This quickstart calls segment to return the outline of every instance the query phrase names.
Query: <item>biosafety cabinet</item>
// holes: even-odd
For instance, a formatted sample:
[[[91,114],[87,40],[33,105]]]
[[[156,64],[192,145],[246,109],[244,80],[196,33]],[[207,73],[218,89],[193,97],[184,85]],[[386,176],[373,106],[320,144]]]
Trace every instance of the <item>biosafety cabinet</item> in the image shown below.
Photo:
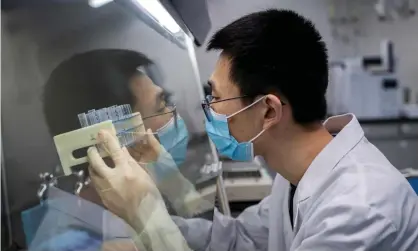
[[[50,0],[35,1],[29,0],[2,0],[2,69],[1,94],[2,188],[2,250],[26,248],[27,237],[24,233],[21,215],[25,210],[39,206],[49,188],[54,187],[72,196],[79,189],[88,189],[88,182],[81,183],[77,175],[64,176],[53,140],[54,133],[78,125],[77,113],[90,111],[76,111],[82,102],[92,103],[91,109],[101,109],[94,104],[101,104],[97,100],[115,98],[110,94],[119,95],[136,73],[141,72],[151,84],[137,93],[142,98],[139,110],[150,113],[148,117],[159,116],[157,102],[174,104],[177,114],[181,116],[187,131],[187,137],[182,162],[177,164],[178,174],[190,190],[194,188],[207,203],[201,208],[192,212],[188,216],[212,212],[215,205],[215,198],[224,195],[215,196],[215,190],[210,188],[218,184],[219,169],[216,155],[204,131],[204,116],[200,109],[203,92],[194,53],[195,46],[202,44],[210,28],[210,24],[205,1],[193,1],[115,0],[76,0],[72,1]],[[115,99],[114,105],[123,105],[125,100]],[[96,81],[103,81],[103,86],[97,85],[90,87]],[[86,99],[94,90],[96,97]],[[137,64],[135,70],[129,63],[133,61]],[[193,20],[197,12],[200,20]],[[172,214],[179,214],[174,208]]]

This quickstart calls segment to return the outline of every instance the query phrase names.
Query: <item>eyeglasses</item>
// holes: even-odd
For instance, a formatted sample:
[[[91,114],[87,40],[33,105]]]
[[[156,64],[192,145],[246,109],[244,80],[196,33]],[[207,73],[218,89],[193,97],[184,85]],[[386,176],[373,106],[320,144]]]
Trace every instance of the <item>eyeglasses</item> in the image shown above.
[[[167,111],[159,113],[156,113],[149,116],[143,117],[143,121],[148,120],[150,120],[157,117],[166,115],[171,114],[172,114],[171,117],[172,119],[174,116],[174,122],[176,130],[177,128],[177,110],[176,105],[172,104],[166,106]]]
[[[143,117],[143,120],[155,117],[164,115],[172,113],[174,117],[175,115],[176,117],[177,113],[176,105],[172,104],[168,105],[166,107],[168,111],[163,112],[159,113],[156,113],[149,116]]]
[[[207,95],[205,99],[203,100],[201,105],[207,120],[210,122],[213,118],[211,112],[210,113],[211,105],[213,104],[222,102],[227,101],[244,98],[250,97],[247,95],[230,98],[220,100],[216,101],[213,101],[214,97],[211,95]]]
[[[206,119],[210,122],[212,121],[213,117],[212,113],[210,112],[211,106],[212,104],[221,102],[233,100],[238,99],[250,97],[247,95],[237,97],[229,98],[216,101],[213,101],[213,96],[211,95],[207,95],[205,99],[206,100],[203,100],[201,105],[205,115]],[[280,101],[282,105],[286,105],[287,104],[281,101]]]

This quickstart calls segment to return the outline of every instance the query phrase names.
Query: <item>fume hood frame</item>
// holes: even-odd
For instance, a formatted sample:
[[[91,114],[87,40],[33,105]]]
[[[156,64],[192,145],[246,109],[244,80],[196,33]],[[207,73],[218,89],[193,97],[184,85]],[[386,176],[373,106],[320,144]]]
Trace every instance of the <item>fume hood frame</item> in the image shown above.
[[[139,1],[131,0],[130,1],[124,0],[114,0],[114,2],[123,6],[126,10],[130,11],[150,27],[156,31],[161,35],[181,48],[185,50],[187,49],[186,40],[185,42],[186,37],[186,33],[188,30],[186,26],[178,21],[182,21],[177,19],[177,20],[173,17],[171,13],[166,10],[168,15],[170,15],[179,26],[179,31],[174,33],[171,30],[164,26],[159,22],[157,17],[153,16],[153,14],[148,11],[145,7],[141,5]],[[162,6],[163,9],[166,6]]]
[[[212,25],[208,10],[207,0],[154,0],[161,3],[169,13],[175,20],[186,34],[192,34],[194,43],[197,46],[201,46],[205,41]],[[40,8],[53,4],[88,3],[88,0],[10,0],[1,0],[1,11],[9,11],[20,8]],[[130,0],[113,0],[118,2],[132,4]]]

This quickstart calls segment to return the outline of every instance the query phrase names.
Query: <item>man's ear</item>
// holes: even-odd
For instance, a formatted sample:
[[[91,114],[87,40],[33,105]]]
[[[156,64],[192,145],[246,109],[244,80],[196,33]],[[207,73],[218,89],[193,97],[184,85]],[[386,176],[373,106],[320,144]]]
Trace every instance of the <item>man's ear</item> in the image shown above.
[[[270,94],[265,97],[263,101],[265,108],[264,120],[264,124],[263,129],[267,129],[279,123],[282,117],[282,112],[283,114],[282,107],[282,103],[279,98],[275,95]]]

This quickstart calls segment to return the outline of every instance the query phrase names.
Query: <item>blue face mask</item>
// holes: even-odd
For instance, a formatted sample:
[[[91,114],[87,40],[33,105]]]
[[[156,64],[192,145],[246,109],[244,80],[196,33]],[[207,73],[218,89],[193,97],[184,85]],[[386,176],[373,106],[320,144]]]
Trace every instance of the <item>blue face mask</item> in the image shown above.
[[[259,99],[250,105],[229,116],[224,115],[216,113],[211,107],[210,110],[211,122],[206,117],[206,129],[209,136],[215,145],[220,154],[229,158],[236,161],[252,161],[254,157],[253,141],[261,135],[265,130],[263,130],[251,140],[247,142],[240,143],[231,135],[228,124],[228,118],[229,118],[251,107],[263,99],[264,97]]]
[[[178,115],[177,118],[177,129],[175,123],[175,118],[173,118],[165,125],[157,131],[157,133],[159,140],[162,145],[171,156],[175,162],[177,166],[180,166],[184,161],[186,157],[187,152],[188,140],[188,136],[189,136],[187,128],[183,119]]]

